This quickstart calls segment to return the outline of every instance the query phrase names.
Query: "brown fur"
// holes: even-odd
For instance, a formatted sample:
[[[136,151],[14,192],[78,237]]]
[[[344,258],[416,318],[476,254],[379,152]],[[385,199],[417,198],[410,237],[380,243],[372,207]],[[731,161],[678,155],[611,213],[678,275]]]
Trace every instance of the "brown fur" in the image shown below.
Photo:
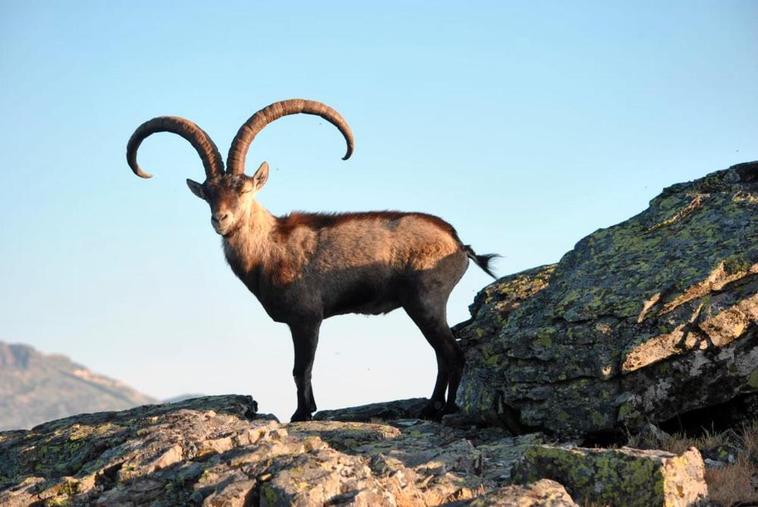
[[[277,218],[276,232],[280,237],[285,238],[291,234],[293,230],[299,227],[306,227],[315,231],[320,229],[338,226],[346,222],[367,220],[381,220],[389,224],[402,218],[412,216],[425,220],[449,234],[461,243],[456,230],[449,223],[434,215],[417,212],[404,212],[388,210],[386,211],[354,212],[334,213],[313,213],[293,212],[287,215]]]
[[[488,263],[492,256],[477,256],[469,245],[463,245],[453,226],[434,215],[393,211],[350,213],[293,213],[277,218],[256,202],[255,196],[268,180],[269,168],[265,161],[251,178],[244,174],[244,156],[253,137],[265,124],[285,114],[300,112],[320,115],[338,126],[348,142],[347,159],[352,151],[352,136],[346,122],[328,106],[310,101],[284,101],[258,112],[240,130],[229,153],[230,172],[222,173],[222,166],[216,163],[203,183],[187,180],[190,191],[210,205],[212,227],[221,236],[226,259],[235,274],[257,298],[270,317],[289,326],[295,348],[293,375],[297,389],[297,409],[291,420],[308,420],[316,409],[311,383],[311,375],[321,322],[330,316],[348,313],[380,314],[402,307],[434,348],[438,369],[434,391],[423,415],[437,417],[456,410],[455,399],[464,364],[463,354],[446,322],[446,306],[449,295],[466,270],[470,259],[489,273]],[[178,133],[198,147],[208,136],[198,128],[182,130],[154,122],[139,128],[127,148],[127,160],[136,174],[146,177],[136,164],[136,151],[141,141],[153,132],[168,131]],[[206,163],[212,157],[220,158],[214,146],[211,154],[197,148]],[[265,114],[269,110],[278,112],[272,116]]]

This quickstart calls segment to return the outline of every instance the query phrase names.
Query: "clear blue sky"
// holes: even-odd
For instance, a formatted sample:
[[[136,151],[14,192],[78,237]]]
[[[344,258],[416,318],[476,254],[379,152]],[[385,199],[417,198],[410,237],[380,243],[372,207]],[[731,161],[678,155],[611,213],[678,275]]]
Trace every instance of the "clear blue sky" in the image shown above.
[[[30,343],[44,351],[65,353],[89,368],[121,379],[156,398],[188,392],[253,394],[263,410],[287,418],[296,406],[291,372],[292,348],[287,328],[271,321],[226,265],[205,205],[188,192],[184,178],[203,179],[202,167],[192,147],[176,136],[156,135],[143,145],[139,161],[157,177],[147,182],[132,175],[124,160],[125,143],[136,125],[156,115],[185,115],[211,134],[224,154],[239,125],[257,109],[281,98],[315,98],[336,107],[349,120],[356,137],[356,155],[344,163],[342,137],[328,123],[309,117],[286,117],[262,132],[251,149],[248,168],[268,159],[273,172],[259,200],[276,214],[293,210],[413,209],[443,216],[479,251],[503,254],[497,270],[503,275],[557,260],[583,236],[640,212],[664,186],[758,157],[758,3],[751,1],[591,2],[361,2],[54,2],[0,1],[0,158],[4,175],[0,193],[0,340]],[[314,376],[315,394],[321,408],[430,394],[434,378],[434,354],[402,311],[383,317],[341,317],[324,323]],[[489,279],[472,267],[449,301],[450,324],[465,320],[472,297]]]

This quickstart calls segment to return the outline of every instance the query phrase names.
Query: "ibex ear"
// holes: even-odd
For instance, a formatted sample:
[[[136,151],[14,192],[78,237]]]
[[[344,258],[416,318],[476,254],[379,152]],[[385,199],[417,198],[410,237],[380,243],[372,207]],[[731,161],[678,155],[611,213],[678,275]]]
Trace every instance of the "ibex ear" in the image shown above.
[[[186,182],[189,188],[193,194],[200,198],[204,200],[206,199],[204,190],[203,189],[202,184],[199,183],[190,179],[187,179]]]
[[[252,180],[254,184],[256,191],[261,189],[265,184],[268,178],[269,172],[269,167],[268,163],[264,161],[252,177]]]

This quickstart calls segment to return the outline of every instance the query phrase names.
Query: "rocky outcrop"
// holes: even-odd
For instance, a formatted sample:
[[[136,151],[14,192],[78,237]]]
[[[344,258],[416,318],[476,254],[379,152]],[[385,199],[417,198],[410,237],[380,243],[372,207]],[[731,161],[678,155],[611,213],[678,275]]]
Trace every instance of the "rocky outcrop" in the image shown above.
[[[27,345],[0,342],[0,430],[28,428],[43,422],[80,413],[109,410],[120,410],[157,401],[138,392],[121,382],[93,372],[83,366],[73,362],[65,356],[44,354]]]
[[[58,504],[135,505],[158,503],[172,505],[436,505],[469,501],[488,491],[490,500],[507,497],[515,502],[522,495],[531,502],[518,505],[563,505],[558,503],[540,503],[539,499],[569,496],[559,487],[510,487],[510,469],[529,447],[543,442],[539,434],[508,437],[501,429],[455,429],[416,419],[405,419],[383,424],[325,421],[281,425],[270,416],[256,414],[256,403],[247,396],[221,396],[195,399],[171,404],[146,406],[126,411],[82,415],[47,423],[28,431],[0,432],[0,505]]]
[[[291,505],[422,506],[440,505],[575,506],[572,496],[583,499],[601,498],[607,505],[625,505],[631,487],[640,487],[640,498],[653,499],[646,505],[667,505],[656,488],[679,491],[679,498],[698,498],[705,490],[700,457],[696,450],[677,456],[655,451],[614,450],[603,454],[595,450],[546,446],[540,433],[510,437],[501,428],[455,428],[416,419],[400,419],[378,423],[320,421],[280,424],[271,416],[256,414],[257,405],[248,395],[198,398],[171,404],[142,406],[128,411],[86,414],[47,423],[32,429],[0,433],[0,505],[126,505],[287,506]],[[555,457],[557,453],[570,455],[567,459]],[[612,487],[621,487],[614,497]]]
[[[722,403],[744,394],[758,391],[758,170],[758,161],[734,166],[689,183],[672,185],[651,201],[649,209],[616,226],[597,231],[582,240],[555,265],[544,266],[503,278],[481,291],[471,308],[472,320],[455,327],[468,361],[458,399],[467,413],[522,431],[539,429],[553,434],[574,436],[626,428],[637,429],[649,421],[660,423],[689,411]]]

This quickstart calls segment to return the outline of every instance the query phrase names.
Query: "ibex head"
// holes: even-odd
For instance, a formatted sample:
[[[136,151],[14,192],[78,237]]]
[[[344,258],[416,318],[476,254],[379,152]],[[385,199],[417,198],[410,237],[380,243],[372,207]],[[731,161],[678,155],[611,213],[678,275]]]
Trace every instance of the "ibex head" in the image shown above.
[[[209,178],[202,184],[190,179],[185,180],[193,194],[207,202],[211,209],[211,222],[214,229],[218,234],[225,236],[233,232],[239,227],[240,217],[246,216],[258,190],[264,185],[268,176],[268,164],[264,161],[253,177],[249,177],[244,174],[235,175],[227,173],[218,177]]]
[[[241,217],[246,216],[258,192],[267,181],[269,170],[268,164],[264,161],[252,177],[245,176],[245,159],[253,139],[266,125],[283,116],[300,113],[318,115],[335,125],[341,131],[347,143],[347,151],[343,159],[347,159],[351,156],[354,144],[351,130],[344,118],[332,108],[320,102],[301,99],[292,99],[274,103],[257,112],[241,126],[231,145],[227,160],[228,166],[226,170],[218,148],[205,131],[192,122],[183,118],[166,116],[152,119],[139,126],[129,140],[127,147],[127,161],[135,174],[144,178],[152,177],[140,168],[136,160],[137,151],[142,141],[153,133],[162,132],[171,132],[179,135],[191,143],[201,157],[207,177],[202,184],[187,178],[187,183],[192,193],[206,201],[211,209],[211,221],[215,231],[222,236],[230,234],[239,227]]]

